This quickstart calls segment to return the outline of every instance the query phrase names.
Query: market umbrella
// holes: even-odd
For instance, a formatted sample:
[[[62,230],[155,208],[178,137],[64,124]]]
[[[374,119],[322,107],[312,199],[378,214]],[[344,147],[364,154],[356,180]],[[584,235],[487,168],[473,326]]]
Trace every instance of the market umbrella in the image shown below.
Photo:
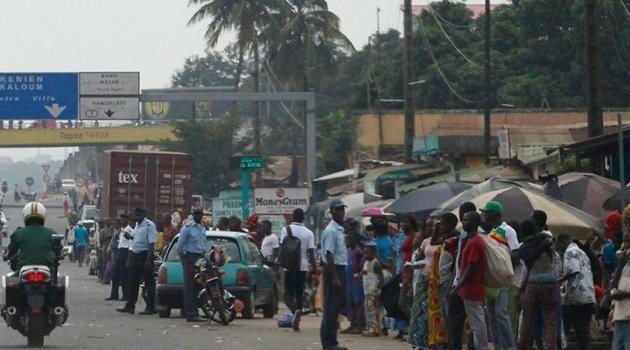
[[[630,188],[626,187],[622,192],[619,188],[616,193],[612,195],[604,201],[602,205],[603,209],[608,210],[606,211],[623,210],[624,206],[630,204]],[[624,203],[622,203],[622,198],[623,200]]]
[[[470,201],[474,198],[482,194],[506,188],[517,187],[521,187],[536,192],[542,193],[543,189],[542,186],[524,181],[518,181],[495,177],[494,177],[475,185],[457,195],[451,199],[443,203],[438,209],[439,211],[450,212],[457,209],[463,202]]]
[[[448,200],[462,192],[472,187],[472,184],[461,182],[442,182],[423,187],[408,193],[396,200],[389,206],[387,207],[387,211],[398,215],[403,215],[407,213],[412,213],[420,220],[425,220],[435,209]]]
[[[482,194],[469,200],[479,208],[483,207],[489,200],[497,201],[503,205],[504,210],[502,215],[503,221],[512,221],[521,222],[528,218],[533,210],[541,210],[545,211],[548,217],[547,223],[551,232],[555,234],[568,233],[575,239],[588,239],[596,233],[599,237],[604,230],[604,228],[600,220],[587,213],[555,199],[540,193],[516,186],[510,187]],[[455,208],[451,211],[457,215],[458,208]]]
[[[610,208],[604,208],[603,205],[607,199],[619,192],[620,188],[620,182],[590,173],[571,172],[559,176],[558,181],[564,202],[572,206],[582,210],[598,218],[605,218],[610,210],[620,209],[618,207]]]

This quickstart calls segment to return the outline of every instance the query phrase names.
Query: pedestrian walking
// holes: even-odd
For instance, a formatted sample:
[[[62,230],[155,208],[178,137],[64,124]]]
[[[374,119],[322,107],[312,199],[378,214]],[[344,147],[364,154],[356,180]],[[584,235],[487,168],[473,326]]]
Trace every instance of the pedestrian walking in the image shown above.
[[[485,297],[484,280],[484,272],[486,263],[485,258],[485,246],[483,240],[478,234],[478,228],[481,222],[481,218],[479,214],[475,212],[469,212],[463,215],[462,225],[467,234],[467,242],[461,255],[460,269],[461,273],[461,278],[453,289],[451,293],[459,293],[463,301],[467,319],[473,335],[475,348],[477,350],[488,350],[487,327],[484,308]]]
[[[264,235],[262,241],[260,250],[264,260],[267,264],[271,266],[275,266],[276,262],[279,252],[280,245],[278,236],[272,232],[272,223],[268,220],[264,220],[260,222],[259,231],[260,234]]]
[[[453,231],[444,241],[439,261],[440,276],[443,286],[443,290],[447,290],[443,306],[447,320],[447,329],[448,349],[453,350],[462,350],[464,325],[466,320],[466,315],[463,301],[459,293],[450,293],[457,284],[461,278],[460,264],[461,258],[461,254],[467,240],[467,232],[464,230],[457,232],[453,226]],[[463,221],[463,216],[469,212],[476,212],[477,209],[473,202],[464,202],[458,207],[459,221]]]
[[[183,301],[183,312],[187,322],[204,322],[206,321],[199,317],[197,302],[194,294],[195,280],[195,262],[202,257],[207,252],[206,239],[206,228],[202,225],[203,211],[201,208],[193,209],[193,220],[186,223],[181,230],[177,249],[183,268],[184,278]]]
[[[366,326],[365,317],[365,297],[363,281],[363,275],[364,255],[363,244],[358,241],[358,235],[359,223],[355,220],[351,218],[347,218],[344,222],[344,226],[346,233],[346,238],[348,262],[345,270],[346,276],[346,302],[348,319],[351,325],[346,329],[339,332],[342,334],[362,334]]]
[[[122,229],[122,223],[120,218],[115,218],[113,222],[113,234],[111,239],[109,243],[108,249],[112,271],[111,276],[111,287],[110,296],[104,300],[110,301],[119,299],[119,291],[122,284],[121,281],[121,271],[123,266],[119,262],[118,258],[119,252],[119,246]]]
[[[323,270],[324,301],[323,314],[320,327],[320,340],[324,350],[347,350],[347,348],[340,346],[337,339],[337,326],[338,316],[344,308],[346,300],[345,281],[345,276],[344,271],[347,264],[347,252],[345,243],[343,222],[345,214],[346,205],[339,199],[333,199],[329,206],[332,219],[322,233],[321,242],[321,251]]]
[[[574,329],[579,350],[583,350],[590,349],[591,342],[590,331],[590,326],[594,309],[595,297],[593,279],[589,257],[572,240],[570,235],[566,234],[562,234],[557,237],[556,248],[562,256],[562,275],[560,282],[564,288],[564,292],[562,296],[563,318],[565,333],[567,334]]]
[[[150,220],[146,218],[146,209],[137,207],[134,211],[134,216],[136,223],[133,239],[127,259],[126,265],[129,269],[129,291],[126,304],[123,308],[117,309],[117,311],[134,314],[135,310],[135,305],[137,301],[140,283],[143,279],[147,293],[145,310],[139,313],[143,315],[155,314],[155,280],[153,272],[153,262],[154,246],[156,239],[157,232],[155,224]]]
[[[282,229],[280,237],[280,245],[289,234],[299,239],[301,243],[300,246],[300,262],[299,271],[290,271],[285,269],[285,283],[284,300],[286,305],[293,315],[293,321],[292,328],[298,332],[300,323],[304,301],[304,285],[306,280],[306,276],[310,265],[311,271],[316,271],[316,266],[314,252],[315,248],[313,232],[304,226],[304,211],[300,208],[293,210],[292,223]],[[344,243],[344,251],[345,249],[345,241]]]
[[[88,235],[88,231],[85,227],[83,221],[79,221],[77,226],[74,230],[75,242],[74,240],[75,251],[74,249],[75,258],[78,262],[78,266],[81,267],[83,263],[85,254],[85,250],[89,239]]]
[[[493,289],[494,295],[488,294],[487,308],[490,319],[490,326],[493,343],[496,350],[510,349],[514,349],[516,345],[513,334],[508,308],[510,289],[509,287]],[[481,210],[483,224],[491,229],[489,233],[492,237],[504,246],[506,250],[512,257],[512,263],[514,267],[518,265],[518,251],[520,244],[515,230],[502,220],[503,205],[496,201],[488,201]]]
[[[102,225],[99,229],[98,240],[99,240],[98,245],[99,262],[98,267],[99,271],[98,275],[100,279],[103,284],[109,284],[111,276],[107,276],[105,272],[107,264],[110,259],[111,253],[109,249],[109,245],[112,239],[114,232],[114,228],[111,219],[106,217],[101,220]]]
[[[380,289],[384,282],[383,269],[376,257],[376,243],[373,241],[369,241],[364,244],[365,261],[362,269],[363,279],[363,283],[365,299],[366,329],[362,336],[372,337],[376,337],[380,336],[381,318],[380,311],[381,307],[380,302]]]
[[[532,349],[534,345],[534,330],[539,327],[534,327],[535,321],[541,312],[544,320],[544,335],[542,343],[545,350],[555,350],[557,341],[557,331],[559,323],[558,307],[560,300],[560,290],[554,264],[556,258],[552,245],[552,239],[546,234],[542,232],[542,228],[529,219],[520,224],[524,241],[518,252],[520,258],[526,266],[526,276],[521,288],[520,300],[522,313],[522,320],[519,331],[518,344],[518,350]]]
[[[623,236],[623,241],[619,256],[619,269],[614,273],[611,285],[612,288],[611,295],[614,304],[613,315],[614,328],[612,350],[630,350],[630,233]]]
[[[120,284],[122,291],[122,300],[127,302],[129,293],[129,269],[127,266],[127,261],[132,241],[134,229],[132,225],[133,218],[131,218],[126,214],[120,215],[121,225],[121,231],[119,234],[117,265],[119,269],[120,279]]]

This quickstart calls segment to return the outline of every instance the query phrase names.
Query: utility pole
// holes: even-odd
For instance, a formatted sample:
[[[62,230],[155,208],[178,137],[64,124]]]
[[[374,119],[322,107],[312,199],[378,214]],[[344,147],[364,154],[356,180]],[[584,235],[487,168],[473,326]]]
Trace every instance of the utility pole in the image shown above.
[[[380,25],[380,9],[381,8],[377,7],[377,28],[375,44],[376,48],[376,63],[372,70],[374,82],[374,85],[376,89],[377,98],[376,102],[378,118],[379,132],[379,147],[378,154],[380,159],[383,143],[384,145],[383,120],[383,108],[381,98],[382,98],[381,89],[379,81],[378,67],[380,67],[381,48]]]
[[[599,35],[597,11],[597,0],[585,0],[586,46],[586,73],[587,83],[588,115],[587,119],[588,125],[588,138],[603,135],[603,116],[602,107],[601,74],[601,59],[599,49]],[[598,154],[591,154],[589,164],[590,171],[597,174],[602,175],[603,171],[603,160]]]
[[[254,103],[254,118],[253,122],[254,136],[254,153],[257,155],[262,155],[261,144],[261,122],[260,101],[256,100]],[[260,93],[260,79],[259,75],[260,71],[260,59],[258,46],[257,42],[254,46],[254,62],[256,66],[254,72],[254,89],[256,93]],[[262,170],[257,168],[256,173],[256,180],[255,184],[257,187],[262,185]]]
[[[490,58],[491,35],[490,31],[491,25],[491,21],[490,0],[485,0],[484,43],[484,84],[485,88],[484,111],[484,149],[485,163],[490,164],[491,148],[491,110],[492,106],[491,89],[491,73]]]
[[[405,146],[405,163],[413,163],[413,142],[415,135],[415,125],[414,104],[413,87],[409,83],[413,81],[414,77],[413,68],[412,21],[411,0],[404,0],[404,42],[405,46],[404,75],[404,98],[405,102],[404,106]]]

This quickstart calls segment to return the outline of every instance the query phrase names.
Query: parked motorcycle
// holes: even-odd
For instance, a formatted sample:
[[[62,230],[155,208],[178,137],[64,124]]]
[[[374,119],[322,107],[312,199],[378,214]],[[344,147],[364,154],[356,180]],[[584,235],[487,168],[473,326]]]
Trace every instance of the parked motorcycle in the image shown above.
[[[224,288],[222,280],[223,272],[218,269],[226,263],[225,254],[221,248],[214,246],[209,253],[195,263],[196,272],[195,277],[195,281],[199,284],[201,289],[197,296],[197,300],[205,316],[215,322],[227,325],[233,321],[236,315],[236,311],[234,307],[236,298]]]
[[[52,239],[55,256],[55,264],[52,270],[46,266],[38,265],[25,265],[19,271],[10,273],[1,277],[1,285],[5,287],[0,290],[4,295],[0,297],[0,303],[4,300],[5,304],[0,305],[0,314],[11,328],[15,329],[28,339],[28,346],[35,347],[43,346],[45,336],[49,335],[55,327],[63,325],[68,317],[68,309],[67,305],[69,276],[58,276],[59,261],[63,259],[62,246],[63,235],[53,235]],[[2,254],[6,254],[6,249],[3,248]],[[12,257],[14,262],[16,257]]]

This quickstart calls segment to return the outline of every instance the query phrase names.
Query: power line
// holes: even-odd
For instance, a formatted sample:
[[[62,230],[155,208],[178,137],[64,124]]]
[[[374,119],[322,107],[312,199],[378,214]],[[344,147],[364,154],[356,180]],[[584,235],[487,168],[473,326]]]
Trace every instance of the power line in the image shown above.
[[[419,26],[421,30],[422,35],[430,57],[436,68],[440,76],[446,85],[453,94],[461,100],[467,103],[479,103],[485,101],[483,100],[475,101],[467,99],[460,94],[454,89],[442,70],[441,69],[436,59],[430,44],[425,30],[424,25],[421,19],[419,19]]]
[[[444,18],[433,8],[433,4],[431,4],[430,7],[430,11],[434,13],[442,22],[452,27],[462,29],[470,29],[476,26],[474,23],[467,25],[461,25],[455,24],[449,21]]]
[[[438,18],[436,16],[435,11],[431,8],[428,12],[432,15],[441,31],[444,35],[448,41],[459,54],[469,63],[476,69],[481,72],[483,71],[483,68],[479,65],[474,62],[463,53],[453,41],[448,34],[444,29]]]

